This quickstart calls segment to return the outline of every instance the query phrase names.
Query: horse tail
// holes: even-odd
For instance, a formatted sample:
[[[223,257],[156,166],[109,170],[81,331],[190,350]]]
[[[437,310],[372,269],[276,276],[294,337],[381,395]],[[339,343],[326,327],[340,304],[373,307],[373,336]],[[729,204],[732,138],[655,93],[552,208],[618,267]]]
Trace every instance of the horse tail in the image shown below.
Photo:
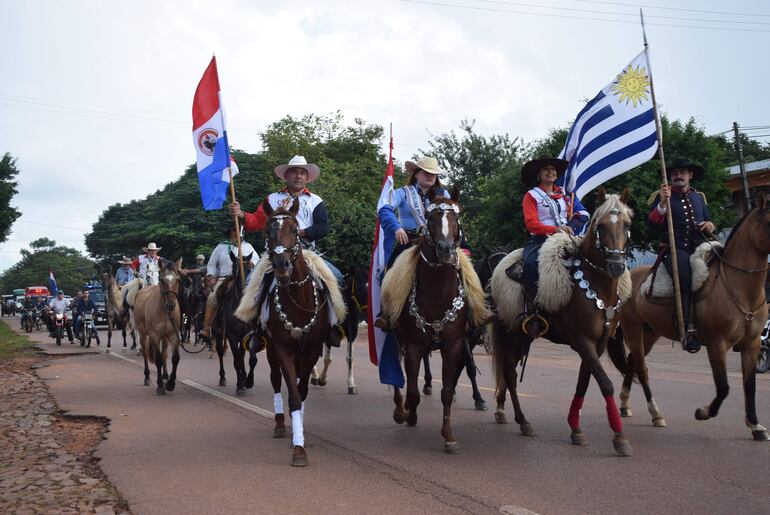
[[[622,327],[618,325],[615,333],[608,338],[607,348],[608,354],[613,364],[624,377],[627,373],[627,358],[624,343],[624,337]]]
[[[491,323],[487,324],[487,335],[492,352],[492,365],[495,377],[495,396],[499,397],[501,393],[505,394],[507,387],[504,374],[504,358],[503,339],[499,337],[498,333],[501,329],[500,323],[496,321]]]

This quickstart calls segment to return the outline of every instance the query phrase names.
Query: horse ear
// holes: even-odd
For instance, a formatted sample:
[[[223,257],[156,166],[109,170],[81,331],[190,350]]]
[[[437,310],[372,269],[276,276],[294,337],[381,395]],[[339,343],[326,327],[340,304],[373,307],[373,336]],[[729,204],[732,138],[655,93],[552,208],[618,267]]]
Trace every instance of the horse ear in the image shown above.
[[[629,187],[624,187],[623,191],[621,195],[620,199],[623,204],[627,204],[630,199],[630,192],[628,188]]]
[[[597,198],[596,202],[597,206],[598,206],[604,203],[606,199],[606,192],[604,188],[603,187],[599,187],[597,191]]]
[[[759,193],[756,198],[756,202],[755,202],[757,207],[760,211],[764,211],[768,209],[768,202],[767,195],[764,193]]]
[[[267,216],[271,216],[272,215],[274,211],[267,198],[263,201],[262,206],[264,211]]]
[[[459,186],[455,185],[452,190],[450,197],[450,199],[456,202],[458,202],[460,197],[460,191]]]
[[[299,210],[300,204],[298,199],[294,199],[290,208],[289,212],[294,216],[296,216]]]

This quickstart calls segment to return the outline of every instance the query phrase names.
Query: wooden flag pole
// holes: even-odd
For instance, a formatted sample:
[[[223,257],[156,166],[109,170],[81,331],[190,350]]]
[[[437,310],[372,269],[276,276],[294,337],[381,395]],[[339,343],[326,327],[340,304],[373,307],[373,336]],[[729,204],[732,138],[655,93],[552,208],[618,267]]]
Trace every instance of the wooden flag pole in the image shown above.
[[[239,219],[238,215],[233,215],[236,232],[236,238],[238,249],[239,270],[241,279],[242,286],[245,286],[245,279],[243,258],[242,254],[241,235]],[[232,203],[236,201],[233,177],[231,167],[228,165],[229,185]]]
[[[684,321],[681,298],[681,287],[679,279],[677,255],[675,242],[672,213],[670,206],[670,197],[666,203],[666,213],[669,243],[669,248],[672,270],[675,298],[676,313],[679,330],[679,341],[683,343],[687,328],[684,327]],[[658,153],[661,166],[661,171],[662,185],[668,186],[667,174],[666,169],[663,145],[662,128],[660,123],[653,83],[653,77],[648,54],[646,55],[649,74],[651,98],[652,98],[658,143]],[[642,25],[645,54],[647,54],[648,46],[646,35],[642,10],[640,8],[640,16]]]

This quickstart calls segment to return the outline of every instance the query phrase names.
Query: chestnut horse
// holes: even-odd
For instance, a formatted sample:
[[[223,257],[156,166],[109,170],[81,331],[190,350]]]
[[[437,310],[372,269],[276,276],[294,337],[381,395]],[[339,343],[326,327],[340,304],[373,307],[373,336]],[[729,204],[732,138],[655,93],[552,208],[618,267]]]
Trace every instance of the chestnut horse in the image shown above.
[[[756,207],[736,225],[722,250],[716,252],[709,265],[708,277],[697,295],[694,311],[695,326],[702,343],[706,346],[716,388],[716,396],[709,405],[697,409],[694,416],[698,420],[705,420],[717,416],[719,409],[729,390],[726,369],[726,352],[732,347],[740,350],[745,401],[746,423],[756,441],[769,440],[768,431],[758,423],[755,406],[755,367],[760,348],[760,334],[768,315],[764,286],[767,277],[768,255],[770,251],[770,200],[764,193],[757,196]],[[620,354],[612,360],[624,374],[623,390],[620,395],[622,414],[630,416],[629,394],[634,374],[638,377],[645,394],[653,424],[662,427],[667,424],[653,397],[649,385],[645,357],[659,337],[674,338],[674,330],[671,301],[664,304],[649,302],[640,287],[650,273],[650,267],[639,267],[632,271],[633,293],[630,303],[620,312],[621,328],[610,342],[611,355]],[[623,336],[630,350],[627,363],[624,359]]]
[[[571,440],[574,445],[587,445],[587,440],[580,426],[580,412],[591,375],[596,379],[604,397],[610,426],[615,433],[613,441],[616,452],[622,456],[631,456],[632,448],[623,433],[621,419],[614,398],[613,386],[599,359],[607,344],[607,339],[614,331],[619,319],[615,315],[620,306],[618,288],[619,277],[626,271],[625,248],[628,242],[632,212],[625,204],[630,194],[625,190],[621,196],[607,194],[600,188],[597,199],[598,208],[592,219],[586,236],[581,239],[575,256],[564,256],[571,267],[570,274],[579,285],[573,284],[569,300],[561,310],[550,314],[550,323],[544,336],[555,343],[567,344],[580,355],[581,362],[576,390],[569,412],[568,421],[571,428]],[[497,412],[495,416],[498,423],[505,423],[503,407],[507,388],[510,393],[516,420],[524,436],[533,436],[535,432],[523,413],[516,393],[517,365],[527,356],[533,337],[524,333],[517,318],[519,313],[500,313],[500,317],[509,321],[496,320],[489,331],[493,346],[493,359],[497,381]],[[501,312],[500,292],[493,289],[493,299]],[[502,266],[495,269],[494,276],[506,273]]]
[[[426,211],[427,233],[420,238],[417,244],[419,255],[410,295],[395,324],[394,333],[403,357],[406,374],[406,403],[399,388],[395,386],[393,399],[396,406],[393,415],[395,422],[414,426],[417,422],[417,407],[420,401],[418,381],[421,361],[432,350],[439,350],[442,358],[442,381],[441,399],[443,406],[443,421],[441,433],[444,439],[444,450],[450,454],[459,454],[461,450],[453,434],[451,424],[451,410],[454,394],[454,378],[464,363],[465,340],[470,318],[468,301],[460,272],[460,257],[457,252],[461,241],[461,232],[459,220],[460,206],[457,202],[460,192],[455,187],[450,198],[432,197]],[[390,274],[395,272],[401,260],[397,260]]]
[[[268,338],[266,352],[270,367],[270,379],[274,390],[276,410],[274,436],[281,437],[286,435],[282,402],[280,398],[282,376],[287,386],[289,407],[292,424],[292,439],[293,447],[292,466],[306,466],[308,462],[304,439],[304,402],[308,393],[310,374],[321,354],[329,329],[329,318],[327,302],[317,279],[310,273],[305,261],[296,216],[300,204],[296,199],[289,209],[279,208],[274,210],[266,200],[262,205],[268,218],[265,226],[267,251],[276,283],[274,291],[269,293],[267,298],[270,305],[266,331]]]
[[[134,300],[133,319],[144,359],[144,386],[150,385],[148,361],[154,361],[157,371],[157,394],[162,395],[175,389],[176,372],[179,360],[180,328],[181,321],[178,294],[180,278],[177,265],[170,261],[165,261],[159,273],[159,284],[150,286],[146,285],[137,292]],[[169,348],[172,352],[172,371],[166,382],[166,365]]]

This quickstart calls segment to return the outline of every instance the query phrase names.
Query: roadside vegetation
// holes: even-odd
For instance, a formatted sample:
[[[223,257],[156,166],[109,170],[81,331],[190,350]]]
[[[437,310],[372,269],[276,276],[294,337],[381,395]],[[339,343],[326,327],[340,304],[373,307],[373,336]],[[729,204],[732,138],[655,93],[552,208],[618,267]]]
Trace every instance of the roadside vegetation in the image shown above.
[[[0,321],[0,362],[13,358],[31,355],[34,351],[33,344],[26,335],[17,335],[11,328],[6,321]]]

